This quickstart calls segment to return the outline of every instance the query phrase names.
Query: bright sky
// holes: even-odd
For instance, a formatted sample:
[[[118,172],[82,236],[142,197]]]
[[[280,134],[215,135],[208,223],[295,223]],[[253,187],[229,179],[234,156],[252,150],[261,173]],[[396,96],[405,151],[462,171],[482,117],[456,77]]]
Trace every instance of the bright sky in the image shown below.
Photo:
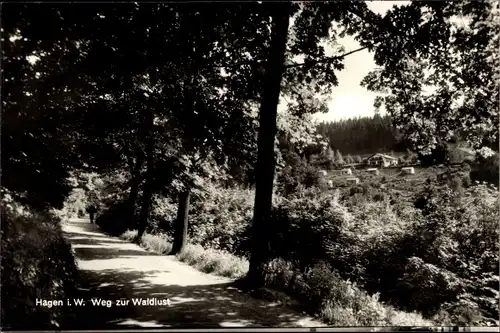
[[[345,67],[343,71],[337,72],[337,77],[340,84],[334,89],[329,106],[329,112],[325,114],[317,114],[313,117],[319,121],[330,121],[361,116],[370,116],[374,115],[374,111],[373,102],[376,95],[372,93],[359,85],[361,81],[375,66],[372,54],[366,50],[362,50],[346,57],[344,61]],[[377,13],[383,14],[395,5],[400,5],[408,3],[410,1],[370,1],[366,3],[370,9]],[[347,36],[339,41],[344,45],[346,51],[354,50],[361,46],[351,37]],[[382,115],[384,110],[381,110]]]

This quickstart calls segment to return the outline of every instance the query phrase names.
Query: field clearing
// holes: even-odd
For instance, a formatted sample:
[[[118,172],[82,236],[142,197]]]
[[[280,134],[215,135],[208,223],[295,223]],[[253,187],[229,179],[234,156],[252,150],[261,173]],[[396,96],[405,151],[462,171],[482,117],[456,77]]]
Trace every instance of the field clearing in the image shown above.
[[[375,182],[379,182],[385,185],[395,185],[402,190],[406,190],[408,185],[416,186],[425,184],[426,180],[430,178],[433,179],[448,169],[444,166],[433,166],[429,167],[415,166],[411,166],[415,169],[415,174],[406,174],[401,171],[401,167],[379,168],[377,174],[366,171],[369,167],[358,165],[360,166],[350,167],[352,171],[352,175],[340,175],[341,170],[333,170],[327,171],[326,181],[332,181],[334,185],[339,183],[343,184],[347,184],[347,178],[356,177],[360,179],[359,184]],[[460,170],[460,166],[452,166],[451,171],[455,172]]]

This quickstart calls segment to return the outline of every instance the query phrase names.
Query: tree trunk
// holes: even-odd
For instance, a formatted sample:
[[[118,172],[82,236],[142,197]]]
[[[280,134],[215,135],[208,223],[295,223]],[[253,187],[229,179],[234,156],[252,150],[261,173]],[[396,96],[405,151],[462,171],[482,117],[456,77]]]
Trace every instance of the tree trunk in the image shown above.
[[[147,169],[146,171],[144,188],[143,193],[143,199],[138,224],[138,233],[135,241],[139,243],[147,227],[148,220],[151,204],[152,203],[153,187],[154,161],[155,163],[154,154],[154,111],[157,105],[149,105],[150,108],[146,114],[145,125],[143,128],[145,129],[146,149],[146,165]],[[150,83],[153,88],[158,84],[158,78],[156,68],[152,67],[147,70],[149,75]]]
[[[136,161],[132,171],[132,176],[130,193],[128,201],[129,214],[129,218],[127,227],[132,230],[137,227],[135,212],[135,208],[137,201],[138,196],[139,186],[141,182],[141,170],[144,162],[144,158],[142,154],[143,153],[139,153],[136,159]]]
[[[279,101],[280,89],[284,66],[286,46],[289,23],[289,16],[290,2],[286,2],[283,6],[277,6],[277,10],[282,10],[273,14],[273,19],[271,49],[268,58],[266,73],[267,78],[263,93],[259,115],[260,126],[258,140],[258,154],[256,171],[256,188],[252,237],[253,243],[249,271],[247,277],[247,285],[251,288],[258,288],[264,284],[264,269],[269,257],[270,245],[269,230],[272,229],[270,217],[272,208],[272,198],[275,167],[275,155],[274,151],[275,145],[277,108]]]
[[[179,201],[177,214],[177,218],[175,226],[173,247],[169,254],[171,255],[175,255],[183,251],[187,241],[188,222],[189,210],[190,190],[188,189],[180,193],[179,197]]]
[[[146,146],[146,157],[147,167],[144,186],[143,195],[142,205],[139,218],[138,232],[137,236],[136,241],[139,242],[146,229],[148,220],[149,213],[152,201],[153,187],[154,158],[153,153],[154,155],[153,147],[154,145],[152,133],[151,132],[147,139]]]

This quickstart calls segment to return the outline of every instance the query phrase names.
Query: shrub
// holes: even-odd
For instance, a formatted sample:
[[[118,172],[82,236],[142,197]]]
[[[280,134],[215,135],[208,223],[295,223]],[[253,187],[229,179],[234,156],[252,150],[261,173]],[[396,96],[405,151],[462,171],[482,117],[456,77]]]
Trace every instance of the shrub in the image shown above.
[[[244,257],[248,257],[250,249],[250,231],[251,221],[253,214],[253,194],[250,190],[228,189],[214,188],[201,200],[194,201],[190,213],[190,219],[189,230],[190,242],[202,245],[203,247],[226,251]]]
[[[274,211],[275,229],[268,231],[272,234],[271,251],[272,257],[280,257],[293,264],[299,272],[307,272],[319,259],[329,262],[344,279],[351,279],[371,293],[379,292],[382,300],[391,300],[396,305],[410,311],[418,311],[433,315],[446,308],[446,304],[457,304],[461,298],[476,306],[468,310],[471,314],[479,308],[484,318],[494,318],[499,309],[492,306],[498,299],[498,202],[498,193],[484,185],[477,185],[457,192],[446,186],[439,188],[431,186],[424,189],[416,201],[416,208],[406,205],[398,205],[395,210],[385,202],[365,202],[358,206],[343,206],[339,200],[339,191],[333,196],[313,189],[280,200]],[[289,276],[282,282],[286,285],[291,284]],[[308,295],[314,299],[322,298],[322,295]],[[356,186],[351,192],[358,196]],[[473,283],[475,277],[479,282]]]
[[[126,241],[132,241],[137,237],[138,231],[136,230],[128,230],[122,234],[119,238]]]
[[[299,192],[302,186],[307,188],[320,186],[321,181],[321,177],[319,173],[319,169],[300,159],[296,159],[289,165],[288,165],[279,172],[277,178],[277,185],[276,192],[280,195],[287,196]]]
[[[61,210],[57,211],[58,216],[63,219],[67,219],[77,217],[82,217],[85,215],[86,199],[86,194],[83,188],[74,188],[70,193],[68,197],[67,197]]]
[[[411,236],[405,240],[406,244],[399,244],[399,249],[412,247],[414,251],[408,252],[406,266],[397,286],[397,294],[407,294],[408,298],[402,302],[409,307],[432,313],[445,308],[452,309],[445,304],[456,304],[462,299],[461,312],[467,305],[470,313],[480,313],[483,321],[489,318],[498,318],[498,296],[499,228],[498,193],[482,185],[471,186],[462,196],[447,187],[439,188],[426,188],[418,200],[418,207],[422,214],[420,223],[416,223],[411,230]]]
[[[379,301],[377,295],[370,296],[353,283],[341,279],[327,262],[318,261],[302,275],[291,263],[280,258],[272,260],[266,267],[266,282],[268,286],[286,291],[301,300],[307,306],[309,311],[317,314],[330,325],[339,326],[371,326],[402,325],[432,325],[431,321],[425,320],[419,314],[407,314],[397,311]]]
[[[274,228],[269,230],[271,237],[271,248],[270,252],[272,257],[281,257],[287,260],[297,261],[302,271],[311,265],[316,260],[325,258],[326,254],[324,249],[325,239],[339,236],[339,229],[343,225],[353,223],[352,216],[344,206],[340,205],[339,200],[340,195],[338,191],[333,193],[325,193],[315,188],[294,196],[283,198],[277,203],[273,212]]]
[[[174,203],[171,199],[157,195],[154,195],[153,198],[150,212],[148,222],[148,227],[146,231],[150,233],[165,233],[173,236],[174,228],[174,223],[176,219],[177,211],[178,208],[176,203]]]
[[[195,266],[202,271],[208,273],[212,273],[221,276],[232,278],[241,278],[248,272],[249,264],[247,260],[239,258],[224,251],[209,249],[205,249],[200,245],[194,245],[188,244],[183,252],[182,252],[177,256],[179,260]]]
[[[2,310],[1,315],[3,328],[22,329],[52,329],[64,326],[68,313],[68,307],[57,306],[49,308],[35,305],[36,299],[45,300],[64,299],[74,297],[74,284],[76,269],[76,264],[69,245],[64,241],[60,227],[60,221],[53,213],[28,211],[13,202],[8,203],[2,200],[1,209],[3,227],[2,232],[2,259],[1,263],[2,291]],[[24,210],[23,215],[18,212]]]
[[[485,181],[498,187],[500,178],[499,171],[500,171],[499,158],[499,154],[497,153],[492,156],[486,157],[478,157],[477,161],[473,163],[473,166],[470,175],[472,181]]]
[[[145,233],[142,237],[140,244],[147,250],[149,250],[159,254],[167,254],[171,251],[172,247],[171,238],[164,234],[154,234]],[[135,234],[137,235],[137,231]]]

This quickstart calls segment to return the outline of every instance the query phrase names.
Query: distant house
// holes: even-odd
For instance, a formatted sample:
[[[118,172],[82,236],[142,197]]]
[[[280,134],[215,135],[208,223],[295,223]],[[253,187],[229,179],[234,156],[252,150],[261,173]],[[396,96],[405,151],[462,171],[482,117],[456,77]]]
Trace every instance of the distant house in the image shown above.
[[[415,174],[415,170],[414,167],[404,167],[400,169],[402,170],[401,171],[405,174]]]
[[[397,166],[398,164],[398,159],[395,157],[379,153],[376,153],[366,159],[366,163],[371,166],[377,166],[384,167]]]
[[[370,168],[366,169],[367,172],[372,173],[377,175],[379,174],[379,170],[376,168]]]
[[[352,170],[349,168],[345,168],[347,169],[343,169],[340,171],[341,175],[352,175]]]
[[[319,170],[319,175],[322,176],[327,176],[327,171],[325,170]]]
[[[348,183],[352,183],[357,184],[359,183],[359,178],[355,177],[348,177],[350,178],[346,178],[346,180]]]

